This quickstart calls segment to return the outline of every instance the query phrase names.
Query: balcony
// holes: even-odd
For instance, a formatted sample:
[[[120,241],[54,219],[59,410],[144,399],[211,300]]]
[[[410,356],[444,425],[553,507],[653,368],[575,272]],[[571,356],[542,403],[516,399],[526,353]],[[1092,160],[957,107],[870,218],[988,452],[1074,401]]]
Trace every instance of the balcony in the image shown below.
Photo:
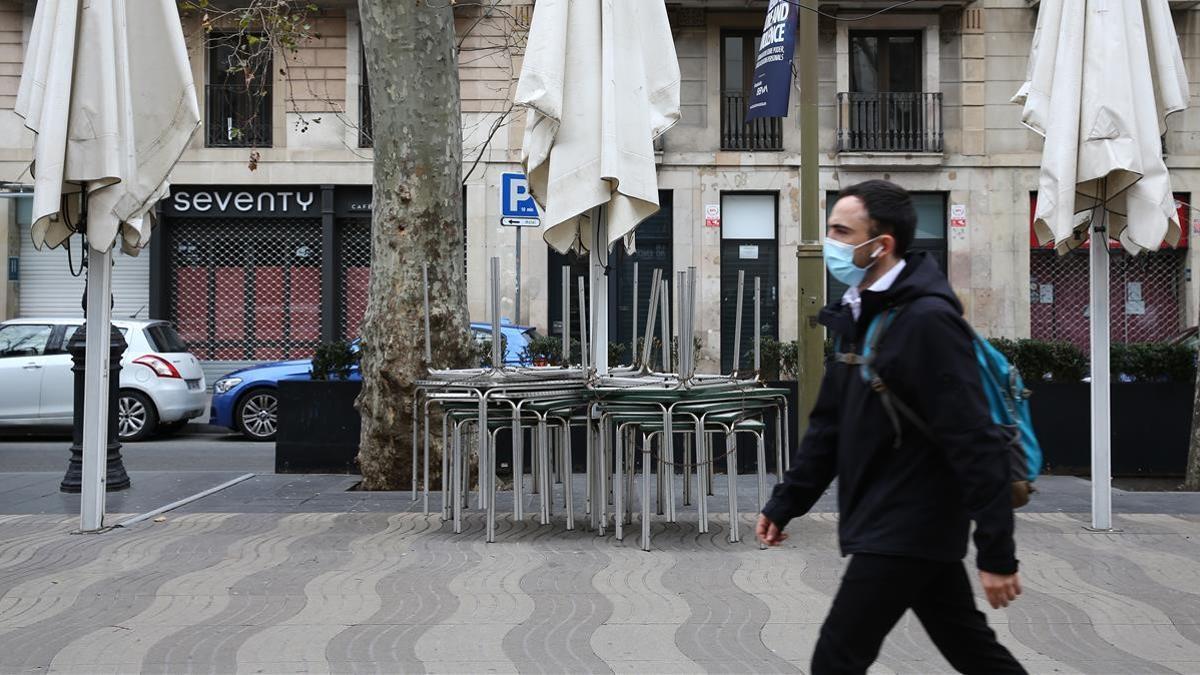
[[[206,146],[211,147],[270,147],[272,143],[272,98],[270,85],[250,88],[244,85],[208,85],[206,89]]]
[[[942,93],[900,92],[858,93],[843,92],[837,95],[838,126],[837,131],[837,149],[839,153],[943,153]]]
[[[373,147],[373,132],[369,85],[367,84],[359,84],[359,135],[358,146],[361,148],[369,148]]]
[[[721,149],[736,151],[779,151],[783,149],[782,122],[780,118],[762,118],[746,123],[746,116],[749,97],[741,92],[725,92],[722,97],[721,132]]]

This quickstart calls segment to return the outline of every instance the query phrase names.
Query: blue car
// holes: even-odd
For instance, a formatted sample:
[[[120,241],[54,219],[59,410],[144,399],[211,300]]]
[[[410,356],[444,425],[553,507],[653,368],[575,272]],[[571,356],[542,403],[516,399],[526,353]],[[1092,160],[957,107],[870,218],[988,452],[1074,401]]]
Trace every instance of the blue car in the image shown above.
[[[231,373],[214,382],[209,423],[236,431],[252,441],[274,441],[278,427],[278,406],[277,383],[285,379],[309,379],[311,375],[311,359],[302,359],[251,366]],[[505,323],[501,328],[506,340],[505,365],[520,365],[520,356],[528,342],[536,335],[533,328]],[[471,323],[471,332],[474,339],[481,342],[491,338],[491,323]],[[350,373],[350,380],[362,379],[357,364]],[[358,341],[352,342],[352,348],[357,349]]]

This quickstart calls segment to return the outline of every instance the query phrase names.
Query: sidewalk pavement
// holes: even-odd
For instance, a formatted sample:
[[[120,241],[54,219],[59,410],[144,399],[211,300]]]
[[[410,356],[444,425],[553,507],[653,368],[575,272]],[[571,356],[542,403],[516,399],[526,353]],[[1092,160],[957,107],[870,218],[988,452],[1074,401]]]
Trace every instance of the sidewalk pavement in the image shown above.
[[[752,514],[742,516],[742,544],[726,543],[728,518],[714,517],[710,535],[698,535],[692,510],[684,510],[679,525],[654,522],[654,551],[642,553],[632,532],[624,542],[582,531],[564,532],[561,513],[550,528],[501,516],[496,543],[483,543],[483,517],[472,511],[458,536],[434,514],[423,515],[407,493],[344,492],[352,477],[261,476],[151,521],[99,535],[72,535],[77,520],[65,498],[57,509],[18,514],[9,495],[42,474],[0,476],[0,514],[0,673],[578,672],[803,672],[844,563],[836,548],[836,518],[828,495],[817,514],[794,521],[784,548],[760,552],[751,539]],[[1117,494],[1119,534],[1086,531],[1086,481],[1046,478],[1034,508],[1018,516],[1018,547],[1026,593],[1009,610],[985,612],[1002,641],[1035,673],[1200,673],[1200,494]],[[910,614],[888,639],[875,673],[952,673]],[[134,475],[147,495],[126,494],[122,510],[132,514],[166,476]],[[738,485],[744,510],[753,510],[754,482]],[[714,513],[726,503],[720,493],[710,502]],[[207,488],[229,478],[213,474]]]

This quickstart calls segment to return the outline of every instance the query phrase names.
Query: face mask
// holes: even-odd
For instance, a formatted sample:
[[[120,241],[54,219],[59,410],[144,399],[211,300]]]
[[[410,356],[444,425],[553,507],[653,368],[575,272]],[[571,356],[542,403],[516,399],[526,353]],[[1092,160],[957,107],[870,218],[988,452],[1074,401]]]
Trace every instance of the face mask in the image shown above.
[[[857,246],[850,245],[830,238],[825,239],[823,247],[824,260],[827,268],[833,277],[842,283],[854,287],[859,286],[880,253],[879,248],[871,255],[872,263],[866,267],[859,267],[854,262],[854,256],[857,249],[878,239],[878,236]]]

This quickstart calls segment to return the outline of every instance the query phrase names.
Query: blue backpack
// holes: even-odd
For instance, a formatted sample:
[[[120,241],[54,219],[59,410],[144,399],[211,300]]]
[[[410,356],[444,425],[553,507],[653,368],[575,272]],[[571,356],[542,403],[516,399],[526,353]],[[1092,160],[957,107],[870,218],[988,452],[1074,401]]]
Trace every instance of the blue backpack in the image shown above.
[[[1028,503],[1031,493],[1036,491],[1033,485],[1042,468],[1042,452],[1034,432],[1029,401],[1031,393],[1025,386],[1018,371],[999,350],[968,326],[971,333],[981,380],[993,422],[1000,427],[1011,448],[1011,460],[1013,507],[1018,508]],[[901,436],[899,415],[904,415],[923,435],[932,440],[936,438],[927,424],[908,406],[891,392],[872,366],[873,357],[883,335],[902,308],[893,308],[875,317],[868,327],[862,355],[837,355],[840,361],[860,365],[862,379],[879,394],[896,433],[896,446],[900,444]]]

